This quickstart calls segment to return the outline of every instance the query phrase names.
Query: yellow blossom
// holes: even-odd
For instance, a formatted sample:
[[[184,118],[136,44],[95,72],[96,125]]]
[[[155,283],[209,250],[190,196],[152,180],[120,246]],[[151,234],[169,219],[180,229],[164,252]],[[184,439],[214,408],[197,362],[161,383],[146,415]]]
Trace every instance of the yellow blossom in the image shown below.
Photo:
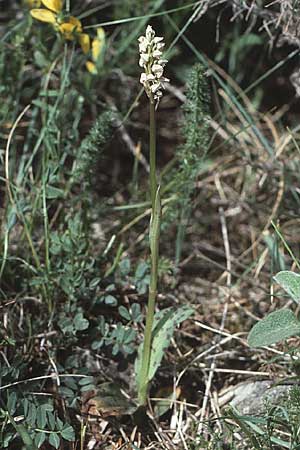
[[[92,61],[88,61],[86,64],[87,69],[93,74],[97,74],[97,64],[100,56],[101,56],[105,42],[105,33],[103,28],[97,28],[97,35],[91,43],[89,35],[83,32],[83,28],[80,20],[73,16],[65,16],[63,12],[63,0],[26,0],[33,5],[40,6],[41,4],[46,8],[39,8],[39,7],[31,9],[30,13],[32,17],[40,21],[52,24],[55,30],[61,34],[65,40],[72,40],[77,39],[81,47],[84,54],[88,54],[91,50]]]
[[[62,0],[40,0],[42,1],[38,3],[42,3],[47,9],[32,9],[30,13],[36,19],[44,22],[51,23],[55,23],[57,20],[57,16],[62,10],[63,4]]]
[[[97,74],[98,73],[97,68],[97,64],[99,60],[99,59],[102,55],[105,44],[105,32],[103,28],[99,27],[98,29],[97,27],[97,35],[93,40],[91,46],[91,50],[92,50],[91,54],[92,58],[93,61],[87,61],[86,66],[88,71],[93,74]]]
[[[63,5],[63,1],[61,0],[41,0],[44,6],[48,9],[58,14],[58,13],[62,11]]]
[[[90,62],[92,61],[87,61],[86,63],[86,67],[89,72],[94,75],[98,74],[97,73],[97,68],[95,64],[96,63]]]
[[[78,38],[83,52],[86,54],[90,51],[90,39],[89,35],[85,33],[81,33]]]
[[[36,19],[43,22],[54,24],[56,23],[56,14],[51,11],[44,9],[32,9],[30,12],[31,16]]]
[[[71,16],[64,18],[62,12],[63,4],[63,0],[41,0],[41,2],[45,8],[32,9],[30,13],[34,18],[43,22],[46,22],[54,25],[56,30],[58,30],[66,40],[73,40],[75,36],[75,33],[79,35],[82,33],[82,25],[79,19],[73,16]]]
[[[103,28],[102,27],[98,27],[100,28],[97,28],[97,36],[94,40],[93,38],[92,47],[92,57],[95,62],[97,61],[99,57],[102,52],[105,42],[105,33]]]
[[[73,16],[68,17],[68,22],[64,22],[58,26],[58,28],[62,35],[68,40],[73,40],[74,38],[74,34],[75,32],[80,33],[82,33],[82,27],[81,23],[78,19]]]

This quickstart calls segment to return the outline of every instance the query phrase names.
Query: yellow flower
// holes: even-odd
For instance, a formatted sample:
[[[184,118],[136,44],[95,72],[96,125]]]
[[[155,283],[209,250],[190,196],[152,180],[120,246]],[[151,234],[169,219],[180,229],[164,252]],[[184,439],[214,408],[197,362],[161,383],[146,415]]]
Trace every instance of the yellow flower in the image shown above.
[[[87,61],[86,66],[87,70],[91,73],[93,74],[97,74],[98,72],[97,67],[97,63],[98,63],[101,56],[102,56],[105,44],[105,33],[104,29],[101,27],[97,29],[97,37],[93,39],[91,46],[91,52],[92,60],[94,61]]]
[[[76,32],[78,34],[82,33],[82,25],[79,19],[73,16],[71,16],[64,18],[62,12],[63,4],[63,0],[41,0],[41,3],[48,9],[41,8],[33,9],[29,12],[34,18],[40,21],[48,23],[53,24],[57,30],[61,33],[66,40],[73,40]]]
[[[30,13],[31,13],[32,17],[43,22],[51,23],[54,24],[57,22],[57,18],[58,14],[62,11],[63,4],[62,0],[41,0],[41,3],[48,9],[32,9]]]
[[[82,33],[82,27],[81,23],[78,19],[73,16],[68,17],[68,22],[64,22],[58,26],[58,28],[61,33],[64,37],[65,39],[69,40],[73,40],[74,38],[74,34],[75,32],[80,33]]]
[[[102,52],[103,48],[105,44],[105,33],[103,28],[102,27],[98,27],[100,28],[97,28],[97,36],[94,40],[93,38],[92,47],[92,57],[95,62],[97,61],[99,57]]]
[[[44,6],[50,10],[51,10],[57,13],[61,12],[63,7],[63,0],[41,0]]]
[[[64,16],[63,9],[63,0],[25,0],[33,6],[38,6],[35,8],[31,9],[30,13],[32,17],[40,21],[52,24],[56,31],[57,31],[67,40],[73,40],[76,38],[81,46],[83,53],[88,54],[91,50],[91,55],[92,61],[88,61],[86,64],[88,71],[93,74],[98,74],[97,66],[105,45],[105,33],[102,27],[97,29],[97,35],[91,43],[89,35],[87,33],[83,33],[83,28],[80,20],[73,16]],[[38,8],[42,5],[46,8]]]
[[[51,11],[44,9],[32,9],[30,12],[31,16],[36,19],[43,22],[54,24],[56,23],[56,14]]]
[[[83,52],[86,54],[90,51],[90,39],[89,35],[85,33],[81,33],[78,38]]]
[[[87,61],[86,63],[86,67],[89,72],[94,75],[95,75],[99,72],[97,72],[97,68],[95,64],[96,63],[90,62],[92,61]]]

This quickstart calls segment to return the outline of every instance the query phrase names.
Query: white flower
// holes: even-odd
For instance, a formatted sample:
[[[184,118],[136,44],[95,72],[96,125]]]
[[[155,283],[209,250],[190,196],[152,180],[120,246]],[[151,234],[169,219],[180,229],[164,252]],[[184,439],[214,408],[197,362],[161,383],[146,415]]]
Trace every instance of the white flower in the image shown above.
[[[142,73],[140,77],[140,81],[143,85],[147,80],[147,75],[144,73]]]
[[[153,53],[153,57],[156,58],[160,58],[162,56],[162,52],[159,50],[154,50]]]
[[[161,78],[163,74],[163,69],[164,69],[162,65],[158,64],[153,64],[152,69],[153,72],[157,78]]]
[[[147,74],[147,81],[154,81],[155,80],[155,76],[153,74],[149,74],[148,76]]]
[[[145,35],[138,38],[140,55],[139,64],[143,69],[145,71],[141,74],[140,81],[143,85],[146,92],[151,101],[151,102],[156,101],[156,107],[163,94],[162,91],[164,88],[163,82],[169,82],[169,79],[163,76],[164,68],[168,61],[166,59],[162,59],[162,49],[164,48],[163,37],[155,36],[155,32],[152,27],[148,24]]]
[[[156,84],[152,84],[151,87],[151,92],[154,93],[159,90],[160,86],[160,83],[154,83]]]
[[[149,55],[142,53],[141,52],[139,63],[140,66],[143,67],[146,65],[149,60]]]
[[[155,37],[155,33],[153,29],[149,24],[146,29],[146,37],[149,41],[153,41],[151,40]]]

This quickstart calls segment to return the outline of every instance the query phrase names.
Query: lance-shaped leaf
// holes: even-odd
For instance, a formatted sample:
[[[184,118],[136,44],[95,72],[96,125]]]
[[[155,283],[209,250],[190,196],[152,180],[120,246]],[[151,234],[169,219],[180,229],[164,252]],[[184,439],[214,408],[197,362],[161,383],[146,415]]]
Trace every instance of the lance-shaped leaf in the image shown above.
[[[153,330],[153,337],[151,349],[151,354],[148,375],[149,382],[153,378],[159,366],[164,355],[165,350],[169,345],[174,332],[175,327],[192,315],[194,311],[191,307],[187,306],[183,306],[179,308],[172,307],[168,309],[163,311],[164,313],[159,321],[158,321]]]
[[[160,365],[166,349],[169,345],[174,332],[175,327],[192,315],[194,311],[190,306],[183,306],[178,308],[172,307],[166,309],[159,312],[155,315],[152,333],[153,337],[152,342],[150,359],[148,373],[148,381],[151,381]],[[135,363],[135,369],[137,384],[139,384],[143,343],[141,343],[138,350],[138,354]]]

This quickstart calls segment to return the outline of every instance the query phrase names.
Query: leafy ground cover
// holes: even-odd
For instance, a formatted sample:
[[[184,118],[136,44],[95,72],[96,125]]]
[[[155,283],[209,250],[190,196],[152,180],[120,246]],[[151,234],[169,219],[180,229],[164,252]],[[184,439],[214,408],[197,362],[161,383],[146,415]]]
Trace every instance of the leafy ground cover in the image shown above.
[[[0,80],[1,235],[0,284],[0,448],[17,449],[216,449],[300,449],[299,424],[299,282],[299,123],[299,41],[298,37],[299,9],[296,1],[262,2],[158,0],[94,1],[29,0],[22,2],[12,1],[1,11]],[[165,76],[169,78],[156,112],[157,169],[161,199],[161,216],[157,291],[152,340],[152,377],[146,405],[139,405],[135,371],[138,348],[143,345],[152,265],[149,248],[149,224],[152,205],[149,187],[149,103],[140,81],[138,37],[143,36],[149,23],[164,40]]]

